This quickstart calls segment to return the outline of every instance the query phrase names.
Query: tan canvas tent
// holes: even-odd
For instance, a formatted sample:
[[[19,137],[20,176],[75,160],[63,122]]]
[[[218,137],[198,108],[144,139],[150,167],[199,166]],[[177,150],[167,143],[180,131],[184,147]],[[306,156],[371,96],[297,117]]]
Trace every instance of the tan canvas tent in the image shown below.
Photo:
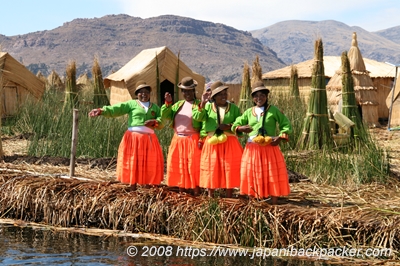
[[[29,96],[33,96],[34,99],[40,99],[45,91],[45,83],[39,78],[31,72],[23,65],[13,58],[9,53],[1,52],[0,55],[0,77],[2,93],[2,117],[11,116],[15,115],[19,108],[26,100]]]
[[[400,126],[400,74],[396,77],[395,88],[389,93],[387,97],[386,104],[389,109],[391,108],[391,110],[390,121],[388,121],[388,125],[389,129]]]
[[[136,81],[143,80],[153,88],[150,97],[152,102],[159,104],[163,102],[165,93],[170,92],[174,98],[175,90],[175,83],[180,81],[183,77],[191,76],[199,83],[196,89],[197,97],[200,97],[205,85],[205,78],[189,69],[168,47],[161,47],[143,50],[118,71],[110,75],[104,79],[105,88],[110,88],[110,104],[113,104],[133,99],[135,98],[134,92]],[[161,90],[157,91],[157,64],[158,66],[160,89]],[[179,92],[179,99],[183,96]]]
[[[360,108],[362,118],[369,126],[380,126],[378,111],[379,102],[377,101],[378,97],[378,90],[374,85],[368,71],[367,70],[357,43],[357,36],[354,31],[352,41],[352,45],[348,52],[348,57],[350,65],[350,68],[353,80],[355,93],[357,104]],[[329,81],[326,87],[327,91],[328,103],[332,112],[340,111],[342,110],[338,110],[338,106],[341,99],[342,91],[342,70],[340,67]]]

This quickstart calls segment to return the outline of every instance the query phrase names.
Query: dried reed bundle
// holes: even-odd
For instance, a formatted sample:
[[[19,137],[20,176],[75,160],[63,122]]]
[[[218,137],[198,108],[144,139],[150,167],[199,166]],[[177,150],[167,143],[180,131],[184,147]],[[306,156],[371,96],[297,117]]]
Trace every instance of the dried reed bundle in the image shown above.
[[[78,91],[76,81],[76,63],[77,62],[73,61],[67,66],[66,73],[66,79],[65,94],[65,98],[64,107],[69,106],[72,108],[77,108],[79,104],[78,97]]]
[[[253,106],[252,101],[251,92],[250,75],[249,70],[249,66],[247,62],[246,61],[243,68],[243,72],[242,81],[240,94],[239,107],[242,113],[249,108]]]
[[[93,83],[93,88],[94,92],[93,97],[93,102],[94,108],[97,108],[102,107],[106,105],[110,105],[110,103],[105,90],[102,75],[101,69],[97,58],[95,58],[94,61],[92,69]]]
[[[383,185],[372,184],[353,189],[319,185],[316,189],[312,183],[296,183],[290,198],[281,199],[281,205],[273,206],[263,201],[249,199],[211,199],[207,197],[195,197],[185,194],[178,194],[165,187],[147,189],[139,188],[136,192],[129,191],[129,186],[114,182],[102,182],[43,177],[27,175],[3,173],[0,182],[1,189],[0,198],[0,213],[2,218],[9,218],[64,227],[92,227],[109,230],[122,230],[126,233],[143,233],[160,234],[191,241],[257,247],[281,248],[294,247],[301,248],[345,246],[359,248],[373,247],[390,248],[394,251],[400,249],[400,203],[399,190],[390,190]],[[398,253],[393,253],[393,257],[398,259]]]
[[[320,149],[324,147],[331,147],[333,143],[331,133],[329,122],[327,99],[323,59],[323,44],[321,39],[317,39],[315,43],[314,61],[310,96],[309,98],[308,111],[305,120],[301,137],[299,139],[298,146],[302,149],[307,149],[311,150]]]
[[[300,96],[299,91],[298,78],[298,74],[297,67],[294,65],[292,65],[291,68],[290,85],[290,96],[295,97],[293,98],[299,99]]]
[[[262,68],[259,61],[259,56],[257,55],[255,60],[253,61],[252,70],[251,84],[253,84],[258,81],[262,81]]]
[[[362,122],[361,116],[359,112],[356,100],[354,88],[353,79],[350,67],[350,63],[347,56],[347,52],[343,52],[341,57],[342,61],[342,108],[341,112],[352,121],[355,123],[354,127],[351,127],[350,135],[350,139],[354,141],[354,137],[364,137],[367,135],[364,131],[364,126]]]

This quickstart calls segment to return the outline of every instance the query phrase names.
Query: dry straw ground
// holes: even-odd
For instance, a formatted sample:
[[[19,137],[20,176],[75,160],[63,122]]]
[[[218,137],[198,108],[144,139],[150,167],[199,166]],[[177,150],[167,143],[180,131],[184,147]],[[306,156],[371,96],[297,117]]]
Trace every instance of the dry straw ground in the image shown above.
[[[390,152],[393,180],[386,184],[372,184],[349,187],[319,185],[304,181],[291,183],[292,194],[280,200],[278,206],[272,206],[267,203],[240,198],[232,199],[219,199],[219,211],[230,221],[235,221],[235,224],[227,223],[221,227],[212,217],[207,221],[215,226],[199,226],[210,213],[210,206],[203,203],[209,200],[206,196],[195,198],[189,195],[179,195],[172,189],[164,188],[140,189],[136,192],[131,192],[126,185],[115,182],[115,159],[77,160],[74,179],[67,178],[69,173],[69,158],[35,158],[24,155],[28,142],[21,138],[2,138],[5,161],[0,163],[0,218],[22,219],[29,222],[37,222],[64,227],[73,226],[120,230],[130,233],[142,232],[168,235],[183,240],[224,244],[250,244],[241,242],[246,239],[253,241],[255,246],[264,245],[271,247],[286,247],[290,245],[305,247],[329,243],[331,246],[356,245],[360,247],[382,247],[391,248],[395,251],[393,257],[377,263],[389,265],[395,259],[399,259],[400,241],[400,131],[389,131],[384,128],[371,129],[377,142]],[[267,235],[261,236],[256,231],[266,227],[271,228]],[[292,179],[298,181],[301,176],[291,173]],[[185,226],[191,226],[190,230],[179,230]],[[375,259],[360,263],[376,263]],[[225,232],[221,234],[212,230],[221,230]],[[65,207],[64,213],[56,210]],[[240,241],[237,235],[243,236]]]

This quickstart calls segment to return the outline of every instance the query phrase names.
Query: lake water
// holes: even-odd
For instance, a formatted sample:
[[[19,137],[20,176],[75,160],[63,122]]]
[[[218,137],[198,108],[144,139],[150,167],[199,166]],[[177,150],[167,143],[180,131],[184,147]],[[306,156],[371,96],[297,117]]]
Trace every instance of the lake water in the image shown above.
[[[94,236],[76,233],[54,231],[50,229],[26,227],[18,227],[2,224],[0,228],[0,265],[94,265],[108,265],[155,266],[159,265],[168,266],[184,265],[188,266],[205,265],[225,266],[234,265],[245,265],[304,266],[321,266],[330,265],[320,262],[313,262],[301,260],[288,260],[283,258],[255,256],[251,253],[240,256],[219,256],[214,254],[221,254],[217,247],[214,251],[199,248],[170,245],[144,239],[137,239],[130,237],[116,237]]]

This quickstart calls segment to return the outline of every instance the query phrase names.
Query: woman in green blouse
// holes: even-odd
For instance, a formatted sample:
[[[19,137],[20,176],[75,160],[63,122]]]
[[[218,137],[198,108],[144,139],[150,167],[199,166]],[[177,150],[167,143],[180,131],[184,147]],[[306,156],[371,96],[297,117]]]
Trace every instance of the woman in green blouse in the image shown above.
[[[226,197],[232,197],[233,189],[240,186],[240,163],[243,149],[236,136],[231,130],[231,126],[235,119],[240,116],[240,109],[234,104],[227,101],[227,90],[229,87],[220,81],[216,81],[211,86],[211,92],[205,92],[202,96],[202,100],[199,106],[193,110],[193,119],[204,122],[201,135],[206,135],[201,155],[200,170],[200,187],[207,188],[210,197],[213,197],[215,189],[226,189]]]
[[[142,185],[159,185],[163,179],[164,173],[164,161],[162,151],[157,137],[154,132],[154,129],[160,129],[163,127],[161,119],[160,107],[155,104],[150,102],[150,97],[151,87],[143,81],[136,82],[135,94],[138,98],[124,102],[91,110],[88,115],[92,117],[98,116],[111,117],[116,117],[128,114],[128,128],[121,141],[118,151],[116,175],[119,181],[128,184],[132,185],[132,190],[136,190],[137,184]]]
[[[273,204],[276,204],[278,196],[284,196],[289,194],[290,190],[286,165],[283,155],[279,147],[279,143],[283,140],[288,142],[288,136],[292,131],[292,127],[287,117],[275,106],[268,104],[268,97],[269,91],[264,85],[262,81],[252,84],[252,95],[255,106],[246,110],[234,123],[232,127],[233,132],[248,133],[249,137],[243,153],[241,164],[241,176],[240,193],[262,199],[267,198],[271,196]]]

